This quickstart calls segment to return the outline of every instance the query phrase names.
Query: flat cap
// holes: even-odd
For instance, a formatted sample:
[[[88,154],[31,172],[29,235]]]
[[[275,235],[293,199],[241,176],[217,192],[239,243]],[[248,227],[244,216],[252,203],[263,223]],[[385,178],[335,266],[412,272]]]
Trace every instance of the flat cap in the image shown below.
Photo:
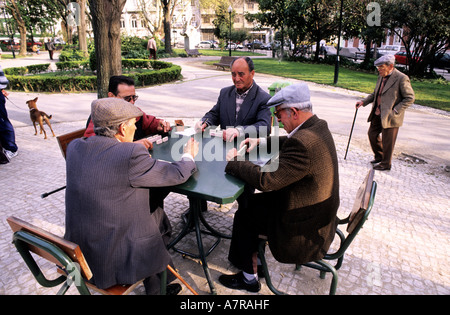
[[[376,60],[375,60],[374,64],[376,67],[380,66],[384,64],[395,64],[395,56],[393,55],[384,55],[382,56]]]
[[[268,101],[267,105],[269,108],[283,104],[286,105],[283,107],[301,107],[305,103],[310,103],[310,92],[307,84],[303,83],[299,83],[297,84],[290,85],[283,88],[278,92]]]
[[[130,119],[138,117],[143,115],[143,112],[136,107],[132,104],[120,98],[109,97],[95,100],[91,103],[91,117],[95,127],[105,127],[117,125]]]

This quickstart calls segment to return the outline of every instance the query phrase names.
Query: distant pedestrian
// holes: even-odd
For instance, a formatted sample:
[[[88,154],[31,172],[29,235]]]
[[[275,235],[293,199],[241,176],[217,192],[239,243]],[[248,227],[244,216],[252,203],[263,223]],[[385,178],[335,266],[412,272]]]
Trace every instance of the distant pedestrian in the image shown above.
[[[18,148],[15,142],[15,134],[14,129],[11,123],[8,118],[5,103],[6,105],[6,98],[8,94],[5,89],[8,87],[9,82],[5,76],[1,66],[0,67],[0,123],[0,139],[3,162],[5,155],[8,161],[17,155]]]
[[[378,68],[379,76],[374,92],[361,101],[356,102],[356,108],[373,103],[372,109],[368,118],[370,125],[368,132],[369,139],[371,147],[374,153],[374,160],[370,162],[375,165],[373,169],[382,171],[391,169],[391,162],[399,127],[402,126],[406,109],[414,102],[415,95],[408,76],[394,68],[395,58],[393,55],[385,55],[376,60],[373,64]]]
[[[157,47],[156,42],[153,36],[149,39],[147,46],[147,50],[148,49],[150,54],[149,55],[149,59],[153,59],[152,58],[155,60],[157,59],[156,50],[157,52]]]
[[[53,55],[55,48],[54,44],[49,38],[45,44],[46,49],[48,50],[50,59],[53,60]]]

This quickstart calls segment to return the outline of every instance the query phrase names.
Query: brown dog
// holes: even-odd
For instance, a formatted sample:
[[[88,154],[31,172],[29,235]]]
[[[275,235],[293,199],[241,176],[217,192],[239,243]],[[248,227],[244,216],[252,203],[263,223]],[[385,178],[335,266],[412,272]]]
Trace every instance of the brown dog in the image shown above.
[[[48,115],[44,112],[42,111],[38,111],[36,103],[38,99],[36,96],[36,98],[32,100],[26,101],[27,106],[28,105],[30,112],[30,117],[32,122],[35,129],[35,135],[37,135],[36,121],[38,124],[39,122],[40,130],[40,134],[44,133],[44,139],[48,139],[43,125],[44,121],[49,127],[50,128],[53,135],[55,137],[52,127],[49,120],[53,117]]]

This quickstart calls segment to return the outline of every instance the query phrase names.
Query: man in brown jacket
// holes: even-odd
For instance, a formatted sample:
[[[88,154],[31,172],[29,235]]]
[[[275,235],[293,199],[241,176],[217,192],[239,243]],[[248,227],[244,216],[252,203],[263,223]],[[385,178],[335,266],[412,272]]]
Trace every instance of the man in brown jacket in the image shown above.
[[[376,165],[372,168],[382,171],[391,169],[391,162],[395,144],[399,128],[403,123],[405,111],[414,101],[415,97],[409,78],[404,74],[394,68],[395,58],[393,55],[387,55],[379,58],[374,63],[378,70],[379,76],[374,92],[361,101],[356,102],[356,108],[367,105],[373,102],[372,109],[368,118],[370,125],[368,132],[369,139],[375,158],[371,163]]]
[[[329,248],[336,230],[336,215],[339,204],[339,186],[338,163],[334,141],[326,122],[312,113],[309,91],[307,84],[296,84],[284,88],[268,101],[268,107],[276,106],[275,116],[283,123],[288,136],[253,139],[242,141],[249,146],[248,152],[259,146],[267,145],[273,148],[279,143],[279,154],[271,163],[277,163],[277,167],[261,167],[249,161],[239,161],[235,159],[237,153],[236,149],[230,150],[227,155],[228,163],[225,170],[229,174],[243,179],[246,183],[263,192],[249,195],[246,202],[239,202],[239,208],[235,215],[229,257],[233,265],[243,271],[233,275],[221,275],[218,280],[226,287],[256,292],[260,290],[256,255],[258,244],[258,234],[267,235],[270,249],[274,257],[280,262],[300,264],[321,259]]]

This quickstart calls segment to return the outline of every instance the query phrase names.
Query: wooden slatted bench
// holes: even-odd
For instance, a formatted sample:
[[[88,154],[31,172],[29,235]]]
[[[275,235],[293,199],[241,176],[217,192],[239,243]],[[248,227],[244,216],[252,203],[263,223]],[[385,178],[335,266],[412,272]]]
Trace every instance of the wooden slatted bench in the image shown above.
[[[197,57],[201,55],[197,49],[185,49],[185,51],[189,58],[190,57]]]
[[[218,67],[218,68],[221,67],[223,71],[225,68],[229,68],[231,67],[231,63],[236,59],[238,58],[236,57],[224,56],[223,55],[218,63],[216,63],[212,64]]]

